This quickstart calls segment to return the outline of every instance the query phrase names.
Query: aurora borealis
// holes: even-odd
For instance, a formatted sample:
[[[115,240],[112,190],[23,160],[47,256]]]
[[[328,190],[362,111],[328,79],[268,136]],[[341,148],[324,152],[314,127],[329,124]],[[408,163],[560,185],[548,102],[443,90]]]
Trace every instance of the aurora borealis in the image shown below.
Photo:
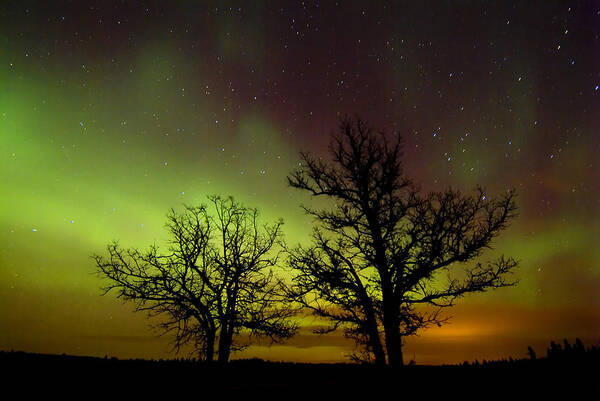
[[[0,350],[141,358],[170,357],[167,338],[156,338],[145,317],[111,295],[102,297],[91,254],[103,252],[107,243],[117,238],[123,246],[145,247],[168,240],[163,226],[168,209],[204,202],[209,194],[231,195],[260,210],[265,221],[283,217],[286,242],[307,242],[311,224],[299,206],[312,200],[287,186],[285,177],[298,162],[298,152],[305,149],[327,158],[327,143],[341,115],[356,113],[387,132],[398,131],[404,138],[405,171],[426,190],[452,186],[468,192],[478,183],[493,195],[512,187],[518,190],[519,217],[494,241],[494,248],[480,260],[502,253],[519,259],[518,286],[466,297],[447,313],[454,316],[449,324],[407,340],[405,356],[420,363],[452,363],[466,360],[524,356],[530,344],[542,355],[551,340],[580,338],[588,345],[600,343],[600,132],[600,4],[594,1],[476,2],[242,2],[67,2],[19,1],[0,4],[0,279]],[[353,344],[339,335],[315,336],[308,328],[285,345],[252,347],[236,356],[296,361],[346,361]]]

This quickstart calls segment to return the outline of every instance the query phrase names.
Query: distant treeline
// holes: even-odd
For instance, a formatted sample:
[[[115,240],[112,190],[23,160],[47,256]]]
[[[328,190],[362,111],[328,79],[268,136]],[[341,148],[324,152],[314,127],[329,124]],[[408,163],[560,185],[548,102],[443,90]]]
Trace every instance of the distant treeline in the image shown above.
[[[120,359],[116,357],[99,357],[47,354],[28,353],[20,351],[0,351],[0,364],[21,365],[25,364],[40,365],[68,365],[75,364],[80,365],[115,366],[124,367],[131,366],[142,367],[161,366],[173,368],[175,367],[198,366],[196,367],[219,365],[215,362],[206,362],[193,357],[186,357],[167,359]],[[562,344],[552,341],[546,351],[546,357],[538,357],[532,346],[528,347],[528,357],[517,359],[510,357],[497,360],[482,360],[466,361],[458,365],[445,364],[441,367],[458,366],[467,366],[471,367],[484,366],[493,366],[516,365],[526,366],[552,364],[594,364],[600,366],[600,347],[595,345],[586,348],[582,341],[578,337],[574,344],[570,344],[567,339],[563,340]],[[231,366],[241,368],[272,365],[277,366],[326,366],[345,367],[360,366],[355,363],[347,363],[325,364],[265,361],[259,358],[231,360]],[[424,365],[418,365],[411,361],[407,366],[419,367]]]
[[[581,340],[577,338],[574,344],[570,344],[567,339],[563,339],[563,345],[552,340],[548,348],[547,348],[545,357],[538,357],[534,349],[529,345],[528,350],[529,358],[515,359],[512,358],[488,361],[484,360],[480,363],[477,359],[471,363],[466,361],[461,365],[466,366],[491,366],[514,365],[567,365],[590,366],[592,365],[600,367],[600,347],[593,345],[586,348]]]

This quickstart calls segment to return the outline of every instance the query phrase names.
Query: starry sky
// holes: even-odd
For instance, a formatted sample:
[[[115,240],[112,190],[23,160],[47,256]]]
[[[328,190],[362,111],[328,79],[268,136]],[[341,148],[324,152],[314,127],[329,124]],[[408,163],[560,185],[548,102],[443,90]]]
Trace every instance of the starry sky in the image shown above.
[[[481,260],[503,254],[519,258],[518,286],[467,297],[449,312],[451,323],[407,340],[405,358],[435,364],[507,357],[525,358],[528,344],[543,355],[550,340],[581,338],[587,346],[600,343],[600,131],[600,3],[596,1],[459,2],[305,2],[15,1],[0,4],[0,349],[135,358],[170,357],[168,338],[156,337],[144,315],[112,296],[102,296],[91,254],[103,252],[107,243],[117,238],[124,247],[166,243],[165,216],[169,209],[205,202],[209,194],[233,195],[247,205],[259,208],[266,222],[282,216],[287,243],[307,243],[312,222],[299,207],[312,199],[286,186],[285,176],[297,165],[301,149],[327,158],[327,145],[343,114],[357,114],[387,133],[399,132],[405,140],[404,169],[426,191],[452,186],[468,193],[479,183],[492,195],[513,187],[518,191],[519,216]],[[302,333],[283,346],[256,345],[234,356],[290,361],[344,362],[354,346],[340,335],[315,336],[309,328],[319,323],[307,318]]]

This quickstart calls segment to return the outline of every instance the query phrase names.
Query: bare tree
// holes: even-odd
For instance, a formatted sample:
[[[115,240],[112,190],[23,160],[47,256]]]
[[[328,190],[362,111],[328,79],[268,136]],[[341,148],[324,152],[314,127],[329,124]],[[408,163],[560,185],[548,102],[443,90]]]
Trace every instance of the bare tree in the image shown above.
[[[344,327],[347,336],[354,338],[379,365],[399,366],[403,364],[402,349],[403,339],[432,324],[441,325],[446,319],[439,313],[442,309],[453,305],[456,299],[466,294],[515,284],[506,278],[518,264],[514,259],[502,257],[492,262],[471,264],[516,215],[515,193],[512,189],[494,200],[479,187],[472,197],[451,189],[422,195],[416,185],[403,174],[401,162],[401,138],[396,134],[391,141],[383,132],[374,132],[369,125],[358,118],[344,118],[330,145],[331,163],[301,152],[302,165],[288,176],[289,185],[333,202],[332,209],[303,208],[318,224],[312,235],[312,245],[308,247],[299,246],[289,251],[288,265],[294,270],[293,285],[287,295],[319,316],[332,321],[329,331]],[[447,273],[446,281],[442,280],[441,272]]]
[[[212,362],[216,351],[219,362],[227,363],[232,350],[242,350],[248,343],[234,341],[239,334],[247,334],[250,339],[264,337],[277,341],[289,338],[296,332],[296,326],[288,320],[295,312],[286,305],[283,296],[283,284],[274,274],[272,269],[277,263],[280,254],[274,250],[281,235],[282,220],[272,224],[259,225],[257,210],[245,207],[230,197],[226,199],[211,195],[210,200],[215,214],[210,214],[206,206],[186,207],[182,214],[171,210],[167,216],[167,227],[171,237],[169,250],[163,255],[155,245],[145,252],[134,249],[121,249],[116,241],[108,245],[108,256],[93,255],[98,273],[109,281],[104,293],[115,290],[121,298],[135,302],[137,311],[147,311],[150,316],[161,316],[159,327],[165,331],[175,333],[174,345],[178,351],[183,344],[192,343],[202,359]]]

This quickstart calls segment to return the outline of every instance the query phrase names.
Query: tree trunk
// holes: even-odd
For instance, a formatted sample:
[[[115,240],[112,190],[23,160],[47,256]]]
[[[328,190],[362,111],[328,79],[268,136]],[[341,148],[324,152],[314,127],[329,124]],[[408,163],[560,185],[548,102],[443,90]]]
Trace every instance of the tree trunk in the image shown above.
[[[207,337],[206,341],[207,341],[205,353],[205,360],[208,362],[212,362],[214,359],[214,353],[215,337],[215,333],[211,333],[207,335]]]
[[[375,366],[386,366],[386,361],[385,354],[376,326],[373,330],[370,326],[368,330],[369,343],[372,349],[372,351],[375,357]]]
[[[383,321],[385,336],[385,341],[389,366],[394,367],[399,367],[403,366],[402,343],[402,337],[400,333],[400,318],[398,315],[398,311],[394,301],[394,298],[389,296],[387,298],[384,291],[384,312]]]
[[[382,238],[381,229],[377,218],[372,216],[368,216],[369,226],[373,235],[373,240],[375,252],[376,266],[381,280],[382,288],[383,314],[383,319],[387,357],[387,362],[389,366],[402,366],[402,359],[401,344],[395,345],[400,339],[398,321],[396,315],[396,311],[394,307],[395,301],[392,282],[392,278],[390,274],[390,268],[386,258],[385,246]]]
[[[385,353],[381,341],[374,312],[369,304],[367,304],[365,309],[367,320],[367,334],[370,346],[373,353],[375,357],[375,366],[385,366],[386,362]]]
[[[397,324],[395,324],[394,319],[389,319],[392,320],[385,323],[386,345],[386,350],[387,348],[389,366],[394,367],[399,367],[403,366],[402,337],[399,332],[399,328]]]
[[[231,348],[232,340],[232,330],[228,329],[230,328],[226,326],[221,328],[221,332],[219,338],[218,358],[218,362],[223,364],[227,364],[229,360]]]
[[[218,362],[226,365],[229,361],[231,350],[234,327],[236,320],[236,305],[238,296],[239,284],[239,273],[236,271],[232,280],[234,280],[234,286],[231,290],[227,288],[227,306],[225,315],[222,320],[219,339]]]

